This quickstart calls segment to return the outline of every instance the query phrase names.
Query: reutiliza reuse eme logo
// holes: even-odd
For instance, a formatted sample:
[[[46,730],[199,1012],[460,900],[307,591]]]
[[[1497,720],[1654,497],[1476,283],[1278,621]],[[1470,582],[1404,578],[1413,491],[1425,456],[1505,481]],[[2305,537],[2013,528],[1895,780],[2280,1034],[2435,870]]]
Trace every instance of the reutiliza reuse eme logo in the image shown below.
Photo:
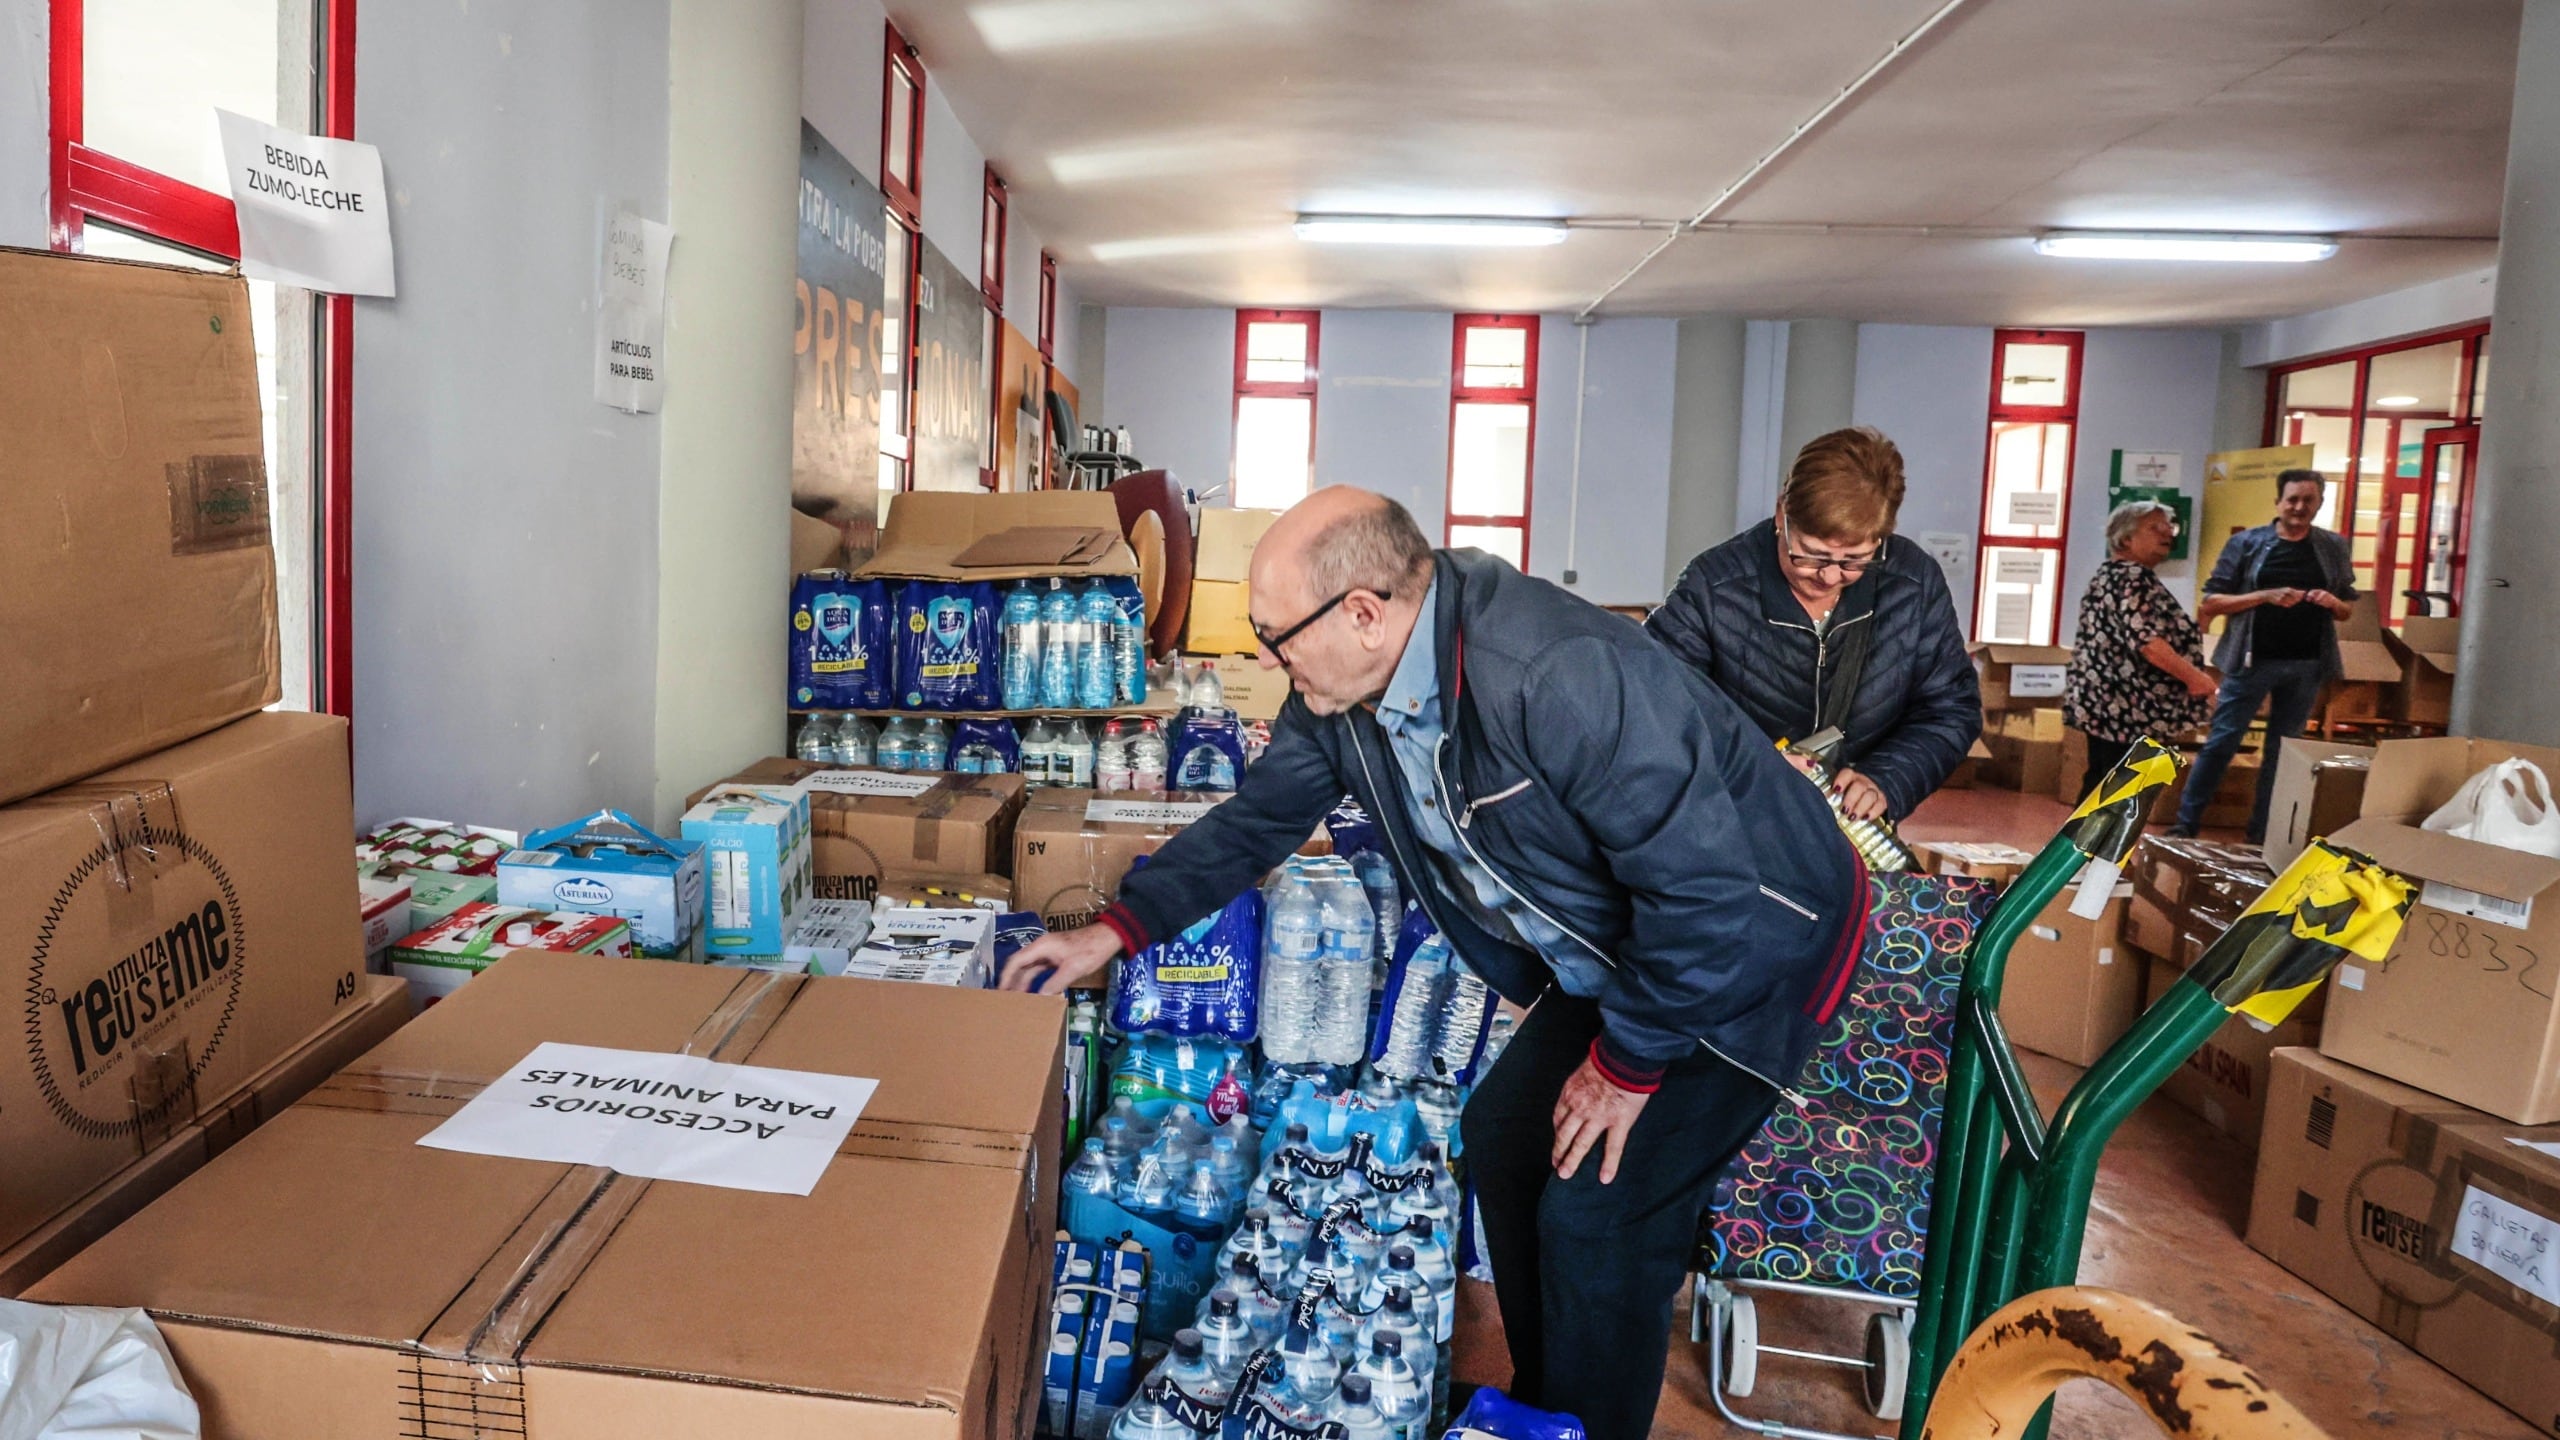
[[[162,1123],[193,1087],[170,1084],[154,1110],[138,1108],[130,1080],[173,1027],[186,1018],[212,1014],[213,1024],[193,1028],[185,1078],[192,1083],[219,1051],[237,1008],[249,953],[248,932],[235,885],[214,855],[192,836],[161,832],[118,850],[104,842],[83,856],[58,888],[33,938],[25,1001],[24,1026],[31,1068],[50,1109],[67,1128],[89,1140],[133,1135]]]

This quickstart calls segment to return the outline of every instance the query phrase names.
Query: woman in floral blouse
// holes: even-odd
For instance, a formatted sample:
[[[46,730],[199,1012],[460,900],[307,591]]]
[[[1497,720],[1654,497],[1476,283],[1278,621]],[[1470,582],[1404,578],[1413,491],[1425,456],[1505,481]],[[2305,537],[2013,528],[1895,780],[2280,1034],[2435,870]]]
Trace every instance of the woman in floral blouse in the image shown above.
[[[2219,682],[2203,668],[2200,629],[2154,572],[2174,547],[2177,531],[2173,510],[2155,501],[2133,501],[2117,507],[2107,520],[2108,559],[2095,574],[2081,603],[2075,651],[2067,675],[2063,709],[2064,723],[2086,733],[2088,764],[2078,787],[2083,796],[2144,735],[2165,740],[2199,726],[2210,715]]]

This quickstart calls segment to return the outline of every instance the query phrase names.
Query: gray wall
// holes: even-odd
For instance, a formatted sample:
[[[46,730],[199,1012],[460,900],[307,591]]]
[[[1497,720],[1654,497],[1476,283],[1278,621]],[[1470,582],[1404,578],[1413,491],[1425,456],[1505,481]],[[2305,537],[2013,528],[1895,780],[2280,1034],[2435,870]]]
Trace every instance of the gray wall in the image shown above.
[[[1449,317],[1398,311],[1334,311],[1323,314],[1315,470],[1321,484],[1351,484],[1394,498],[1407,506],[1427,535],[1438,536],[1444,524],[1450,424],[1451,321]]]
[[[1799,451],[1813,439],[1853,423],[1854,395],[1858,372],[1860,326],[1853,321],[1813,319],[1790,322],[1785,357],[1781,441],[1777,458],[1781,483]]]
[[[1228,484],[1232,444],[1235,319],[1230,309],[1115,307],[1109,313],[1105,340],[1110,412],[1086,414],[1085,421],[1129,427],[1137,455],[1150,466],[1169,470],[1178,483],[1202,493]],[[1316,440],[1320,448],[1327,443],[1325,414],[1319,403]],[[1321,339],[1319,365],[1329,367],[1335,359]]]
[[[1746,322],[1738,317],[1698,316],[1677,321],[1675,386],[1670,484],[1666,520],[1665,590],[1674,585],[1692,557],[1735,534],[1739,527],[1740,438],[1743,425]]]
[[[359,28],[359,134],[384,151],[400,297],[360,302],[356,321],[354,555],[356,799],[360,822],[409,813],[515,826],[552,823],[607,803],[643,810],[651,798],[658,561],[658,418],[614,412],[593,400],[590,361],[602,225],[617,201],[653,218],[666,217],[669,15],[666,0],[483,0],[469,7],[377,5]]]
[[[47,243],[47,211],[50,119],[48,105],[48,0],[0,0],[0,245],[40,247]]]
[[[1573,592],[1598,604],[1649,604],[1661,600],[1671,468],[1677,321],[1653,318],[1604,318],[1587,329],[1589,349],[1581,432],[1579,524],[1574,523],[1573,461],[1578,332],[1565,314],[1544,317],[1541,348],[1528,573],[1561,583],[1568,568],[1577,574]],[[1444,454],[1430,482],[1445,487],[1447,462]],[[1428,316],[1446,340],[1451,318]]]
[[[1966,561],[1948,573],[1958,612],[1969,635],[1972,629],[1973,541],[1978,534],[1987,437],[1991,334],[1988,328],[1867,324],[1860,328],[1853,422],[1874,426],[1893,439],[1903,454],[1907,489],[1897,531],[1916,539],[1932,531],[1964,536]]]

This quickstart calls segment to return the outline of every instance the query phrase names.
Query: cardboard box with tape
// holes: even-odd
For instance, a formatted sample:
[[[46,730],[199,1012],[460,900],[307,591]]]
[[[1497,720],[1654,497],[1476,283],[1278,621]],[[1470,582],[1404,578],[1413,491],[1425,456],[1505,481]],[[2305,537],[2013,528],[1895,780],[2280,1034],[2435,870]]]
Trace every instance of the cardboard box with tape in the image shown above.
[[[2251,1246],[2548,1434],[2560,1428],[2560,1281],[2551,1267],[2560,1250],[2560,1126],[2517,1127],[2315,1053],[2290,1047],[2275,1053],[2247,1233]]]
[[[405,982],[385,975],[364,975],[357,978],[352,996],[322,1028],[222,1100],[198,1112],[194,1121],[101,1183],[12,1245],[0,1246],[0,1296],[14,1296],[109,1231],[398,1029],[414,1013]]]
[[[693,795],[688,807],[727,785],[801,790],[810,802],[815,898],[875,899],[884,876],[909,878],[945,876],[964,882],[1011,868],[1015,820],[1022,808],[1025,785],[1019,774],[978,775],[849,769],[779,757],[760,761],[727,780]]]
[[[2372,760],[2360,816],[2335,838],[2422,885],[2417,903],[2384,964],[2343,963],[2336,972],[2321,1042],[2322,1053],[2523,1125],[2560,1120],[2560,896],[2560,859],[2427,830],[2421,824],[2481,770],[2510,757],[2530,760],[2550,775],[2560,775],[2560,751],[2486,740],[2443,737],[2381,742]]]
[[[2143,1006],[2145,977],[2141,962],[2121,942],[2120,931],[2131,888],[2119,881],[2096,920],[2070,913],[2077,888],[2058,896],[2016,940],[2008,960],[1998,1012],[2011,1040],[2017,1045],[2079,1065],[2090,1065],[2129,1028]]]
[[[1982,741],[1993,757],[1979,766],[1978,779],[1984,787],[2016,790],[2024,794],[2053,794],[2063,783],[2066,731],[2058,708],[2045,707],[2009,711],[1996,717],[1996,727],[1986,732]]]
[[[2401,707],[2400,693],[2405,668],[2380,622],[2376,597],[2368,593],[2353,602],[2353,614],[2337,626],[2336,634],[2343,674],[2325,688],[2318,719],[2324,732],[2331,721],[2380,721],[2396,717]]]
[[[6,1245],[192,1122],[325,1025],[358,995],[365,959],[354,863],[346,722],[333,717],[271,711],[82,782],[0,809],[0,989],[24,1007],[0,1065],[0,1145],[8,1179],[0,1187],[0,1245]]]
[[[2290,864],[2313,840],[2331,835],[2358,817],[2374,751],[2372,746],[2343,744],[2309,737],[2297,737],[2281,741],[2262,854],[2269,868],[2279,871]]]
[[[1984,842],[1923,841],[1913,843],[1912,848],[1924,873],[1979,878],[2004,886],[2011,884],[2034,858],[2034,853],[2006,843]]]
[[[2060,707],[2072,651],[2068,646],[2037,646],[1979,642],[1969,647],[1981,684],[1982,705],[1986,713],[1994,715],[2013,710]]]
[[[2243,845],[2155,834],[2146,836],[2131,857],[2125,873],[2134,893],[2128,908],[2124,935],[2130,943],[2184,971],[2276,878],[2257,850]]]
[[[1014,877],[1017,906],[1038,913],[1052,932],[1087,924],[1116,897],[1119,884],[1139,856],[1150,855],[1228,796],[1222,794],[1190,792],[1100,792],[1086,789],[1048,788],[1032,792],[1015,832]]]
[[[2449,726],[2452,695],[2456,675],[2461,622],[2453,617],[2406,616],[2398,633],[2384,632],[2403,673],[2397,693],[2396,719],[2439,729]]]
[[[246,1436],[396,1435],[415,1428],[420,1403],[504,1416],[506,1427],[541,1440],[623,1440],[636,1435],[810,1436],[891,1433],[923,1440],[1029,1435],[1039,1394],[1033,1349],[1048,1305],[1062,1093],[1063,1004],[1055,998],[587,956],[513,956],[238,1144],[30,1291],[40,1302],[146,1306],[216,1434]],[[454,1150],[470,1100],[492,1090],[536,1125],[522,1151],[599,1146],[600,1165]],[[559,1070],[529,1065],[544,1044],[575,1047]],[[859,1108],[795,1096],[858,1094],[863,1079],[877,1082]],[[614,1089],[621,1076],[678,1076]],[[692,1168],[694,1181],[644,1178]]]
[[[2234,1014],[2162,1084],[2158,1093],[2249,1148],[2256,1149],[2264,1122],[2274,1052],[2280,1048],[2316,1045],[2327,986],[2315,989],[2281,1024],[2265,1029],[2251,1016]],[[2154,956],[2146,957],[2147,985],[2144,1007],[2156,1003],[2183,972],[2181,967]]]
[[[1183,650],[1196,655],[1251,655],[1257,647],[1248,612],[1250,564],[1253,549],[1282,511],[1204,507],[1199,514],[1193,580]]]
[[[0,533],[18,538],[0,572],[0,609],[10,632],[0,651],[0,803],[31,795],[203,734],[276,701],[280,692],[275,583],[258,384],[247,284],[237,275],[43,252],[0,249],[0,303],[9,341],[1,351]]]

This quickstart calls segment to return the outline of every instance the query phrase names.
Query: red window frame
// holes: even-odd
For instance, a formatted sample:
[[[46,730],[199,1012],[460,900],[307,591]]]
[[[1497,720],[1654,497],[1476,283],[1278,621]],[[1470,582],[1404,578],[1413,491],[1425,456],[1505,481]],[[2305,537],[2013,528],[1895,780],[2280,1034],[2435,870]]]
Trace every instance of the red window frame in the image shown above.
[[[1044,359],[1054,364],[1054,345],[1056,325],[1057,267],[1054,257],[1044,249],[1040,256],[1040,264],[1037,325],[1037,348]]]
[[[1313,310],[1239,309],[1236,313],[1234,360],[1234,392],[1231,407],[1230,486],[1235,485],[1242,402],[1248,398],[1304,398],[1308,404],[1308,492],[1313,491],[1320,345],[1320,312]],[[1248,341],[1251,326],[1258,323],[1301,324],[1306,330],[1306,355],[1303,378],[1297,382],[1247,380]],[[1231,487],[1229,503],[1242,503]]]
[[[997,464],[1001,449],[1000,431],[1012,418],[1004,414],[1001,402],[1004,388],[1003,323],[1009,200],[1006,184],[991,163],[985,166],[982,204],[981,291],[987,306],[987,320],[982,324],[984,380],[988,391],[987,428],[982,440],[981,485],[989,490],[1003,488]]]
[[[1000,311],[1004,301],[1006,282],[1006,248],[1009,238],[1009,197],[1007,185],[990,163],[985,167],[982,212],[981,289],[988,302]]]
[[[1444,543],[1452,543],[1450,536],[1457,526],[1518,529],[1523,570],[1527,570],[1531,555],[1530,517],[1533,506],[1541,318],[1534,314],[1475,313],[1454,315],[1449,429],[1450,435],[1444,501]],[[1455,508],[1455,444],[1458,406],[1469,403],[1521,404],[1529,409],[1521,509],[1517,516],[1460,513]],[[1466,383],[1466,341],[1471,330],[1524,330],[1524,377],[1520,386],[1471,386]]]
[[[85,224],[92,219],[237,265],[240,248],[236,209],[232,200],[85,145],[85,0],[49,0],[50,248],[68,253],[83,250]],[[318,296],[320,398],[314,499],[320,525],[313,705],[322,712],[345,717],[352,715],[352,418],[353,297],[341,295]],[[334,138],[354,138],[355,0],[322,0],[317,10],[321,134]]]
[[[2072,483],[2080,434],[2078,415],[2084,354],[2085,331],[1997,329],[1993,337],[1985,456],[1977,527],[1976,586],[1968,621],[1968,634],[1978,632],[1984,593],[1992,578],[1985,560],[1987,548],[2051,550],[2055,556],[2055,578],[2048,614],[2049,643],[2063,643],[2059,627],[2070,531]],[[1990,530],[1997,427],[2004,423],[2069,424],[2070,440],[2065,459],[2058,535],[2048,538],[1993,535]],[[2004,351],[2010,344],[2053,344],[2068,349],[2063,403],[2055,406],[2007,405],[2000,398]]]
[[[892,209],[913,228],[921,227],[920,195],[924,138],[926,72],[920,56],[891,21],[886,27],[882,99],[882,129],[881,188]],[[901,78],[906,82],[908,152],[903,166],[893,166],[890,147],[897,128],[893,122]]]

